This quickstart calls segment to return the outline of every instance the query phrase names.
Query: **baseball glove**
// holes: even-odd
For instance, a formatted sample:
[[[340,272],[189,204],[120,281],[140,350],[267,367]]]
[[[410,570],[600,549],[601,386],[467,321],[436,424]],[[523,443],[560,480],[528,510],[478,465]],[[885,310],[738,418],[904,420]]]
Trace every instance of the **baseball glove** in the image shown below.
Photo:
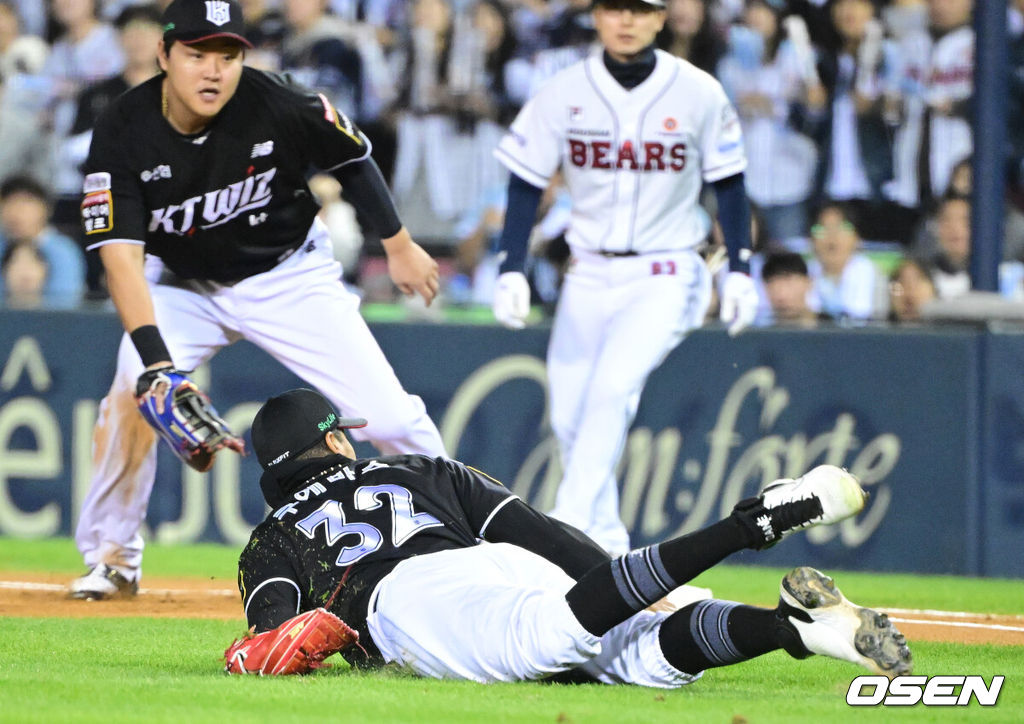
[[[226,447],[244,455],[244,441],[234,435],[212,405],[208,397],[180,371],[170,367],[145,371],[139,378],[136,390],[136,401],[144,418],[167,442],[178,457],[198,471],[205,472],[212,467],[216,451]]]
[[[244,637],[233,642],[224,653],[226,665],[225,672],[230,674],[284,675],[305,673],[330,665],[324,663],[324,659],[358,642],[358,633],[333,614],[322,607],[299,614],[273,629],[255,636],[251,630]]]

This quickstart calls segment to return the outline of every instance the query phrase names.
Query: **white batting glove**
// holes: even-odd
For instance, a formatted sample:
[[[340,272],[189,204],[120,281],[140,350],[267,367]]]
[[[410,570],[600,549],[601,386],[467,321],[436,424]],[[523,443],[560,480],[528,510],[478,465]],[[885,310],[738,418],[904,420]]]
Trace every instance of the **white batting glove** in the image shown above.
[[[757,292],[753,281],[748,274],[740,272],[728,272],[721,285],[720,292],[720,320],[728,325],[728,333],[733,337],[754,321],[757,312],[759,301]]]
[[[506,327],[513,329],[520,329],[525,326],[530,307],[530,291],[528,282],[523,272],[511,271],[499,275],[495,289],[492,307],[496,320]]]

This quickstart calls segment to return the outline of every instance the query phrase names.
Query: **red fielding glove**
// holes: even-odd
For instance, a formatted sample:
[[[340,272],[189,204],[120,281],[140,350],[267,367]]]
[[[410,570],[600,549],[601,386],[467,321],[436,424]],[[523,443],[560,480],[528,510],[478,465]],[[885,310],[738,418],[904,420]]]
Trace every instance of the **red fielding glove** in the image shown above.
[[[273,630],[256,635],[251,631],[233,643],[225,652],[225,673],[232,674],[283,675],[306,673],[325,666],[324,659],[358,642],[358,633],[335,615],[321,607],[300,614],[286,621]]]

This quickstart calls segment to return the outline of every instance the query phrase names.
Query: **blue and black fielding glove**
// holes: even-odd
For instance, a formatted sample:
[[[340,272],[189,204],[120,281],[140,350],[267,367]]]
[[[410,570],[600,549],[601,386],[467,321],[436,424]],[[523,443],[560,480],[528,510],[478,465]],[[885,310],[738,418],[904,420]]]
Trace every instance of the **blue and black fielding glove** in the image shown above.
[[[137,381],[136,401],[143,417],[170,446],[176,455],[191,467],[204,473],[212,467],[216,451],[226,448],[245,454],[244,441],[233,433],[212,405],[209,398],[181,371],[168,366],[144,371]]]

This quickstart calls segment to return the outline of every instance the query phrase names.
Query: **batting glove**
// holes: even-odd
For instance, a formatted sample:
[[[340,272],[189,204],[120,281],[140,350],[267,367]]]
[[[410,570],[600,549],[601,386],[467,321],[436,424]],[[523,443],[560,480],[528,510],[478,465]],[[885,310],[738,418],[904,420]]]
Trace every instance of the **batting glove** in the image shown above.
[[[725,276],[720,289],[720,318],[722,322],[728,325],[728,333],[733,337],[754,321],[759,303],[758,295],[753,281],[748,274],[740,272],[730,272]]]
[[[496,320],[506,327],[513,329],[520,329],[525,326],[530,304],[530,291],[528,281],[523,273],[516,271],[510,271],[499,275],[495,289],[493,303],[493,312]]]

